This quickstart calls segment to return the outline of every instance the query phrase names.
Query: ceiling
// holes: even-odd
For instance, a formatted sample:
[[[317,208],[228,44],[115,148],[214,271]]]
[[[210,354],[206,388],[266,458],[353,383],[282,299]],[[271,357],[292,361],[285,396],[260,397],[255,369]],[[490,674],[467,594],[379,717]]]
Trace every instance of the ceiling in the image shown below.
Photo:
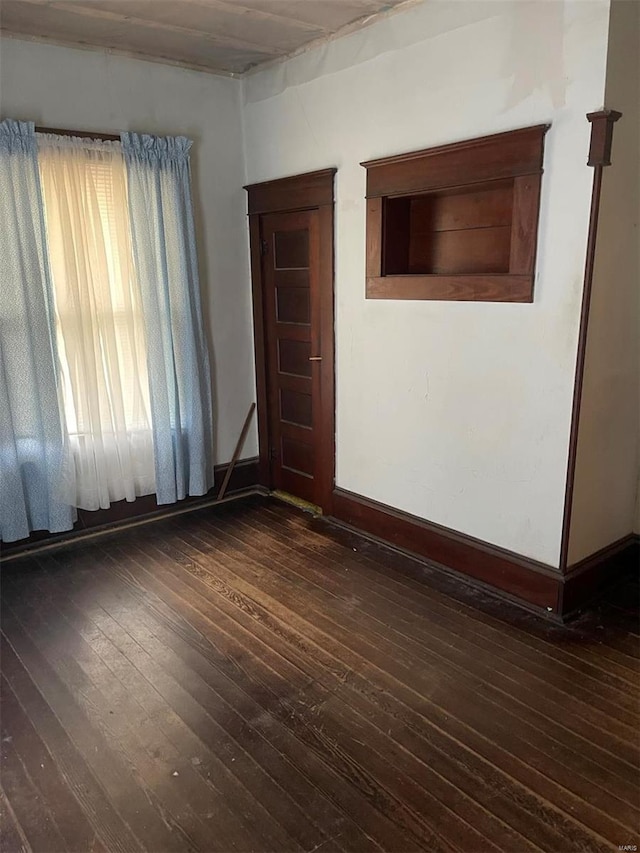
[[[5,34],[86,47],[107,48],[116,52],[218,73],[241,74],[263,63],[291,55],[312,42],[330,37],[339,31],[363,25],[374,16],[400,4],[403,0],[0,0],[0,30]]]

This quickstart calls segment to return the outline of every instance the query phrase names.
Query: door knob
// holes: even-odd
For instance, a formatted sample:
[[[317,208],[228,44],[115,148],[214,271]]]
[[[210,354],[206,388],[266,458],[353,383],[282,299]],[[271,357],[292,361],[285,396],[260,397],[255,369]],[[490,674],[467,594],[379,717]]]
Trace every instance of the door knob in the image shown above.
[[[318,356],[319,357],[309,357],[308,361],[322,361],[322,357]]]

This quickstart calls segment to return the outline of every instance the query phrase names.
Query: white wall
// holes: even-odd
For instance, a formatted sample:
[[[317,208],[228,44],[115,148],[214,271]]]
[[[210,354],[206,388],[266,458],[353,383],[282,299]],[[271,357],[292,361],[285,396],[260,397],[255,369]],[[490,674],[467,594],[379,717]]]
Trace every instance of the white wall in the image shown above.
[[[199,233],[201,285],[214,367],[214,395],[217,425],[215,462],[221,463],[229,461],[249,405],[255,399],[250,288],[245,215],[244,170],[241,134],[239,81],[228,78],[98,52],[3,38],[0,44],[0,100],[2,116],[54,127],[111,132],[130,130],[167,135],[179,134],[193,138],[192,158],[196,220]],[[248,437],[242,456],[246,458],[258,452],[255,430]]]
[[[607,69],[606,106],[624,113],[614,127],[612,165],[604,170],[590,316],[588,332],[571,529],[569,563],[575,562],[631,533],[637,520],[638,464],[640,389],[640,234],[639,230],[640,206],[640,4],[623,0],[612,3]]]
[[[429,1],[243,79],[243,114],[248,180],[254,182],[331,166],[338,166],[336,217],[337,485],[553,565],[558,565],[571,404],[592,171],[585,165],[590,130],[584,114],[603,105],[609,0],[566,2]],[[365,174],[360,161],[543,122],[553,123],[547,136],[535,302],[531,305],[364,300]]]

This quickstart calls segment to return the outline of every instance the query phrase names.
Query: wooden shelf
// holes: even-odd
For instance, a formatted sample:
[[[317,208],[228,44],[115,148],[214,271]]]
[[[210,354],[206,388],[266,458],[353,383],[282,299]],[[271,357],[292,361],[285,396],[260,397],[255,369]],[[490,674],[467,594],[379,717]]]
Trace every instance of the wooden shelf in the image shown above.
[[[533,298],[534,269],[545,125],[362,164],[367,167],[367,298],[477,300],[530,302]]]

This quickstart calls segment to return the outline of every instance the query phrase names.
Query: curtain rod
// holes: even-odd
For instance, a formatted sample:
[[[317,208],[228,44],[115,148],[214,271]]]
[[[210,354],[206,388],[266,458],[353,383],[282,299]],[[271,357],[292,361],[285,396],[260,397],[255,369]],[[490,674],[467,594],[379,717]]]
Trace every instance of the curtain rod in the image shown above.
[[[120,135],[89,131],[80,131],[65,129],[53,128],[40,126],[36,126],[34,130],[38,133],[71,136],[82,138],[87,138],[98,139],[106,141],[120,141]]]

